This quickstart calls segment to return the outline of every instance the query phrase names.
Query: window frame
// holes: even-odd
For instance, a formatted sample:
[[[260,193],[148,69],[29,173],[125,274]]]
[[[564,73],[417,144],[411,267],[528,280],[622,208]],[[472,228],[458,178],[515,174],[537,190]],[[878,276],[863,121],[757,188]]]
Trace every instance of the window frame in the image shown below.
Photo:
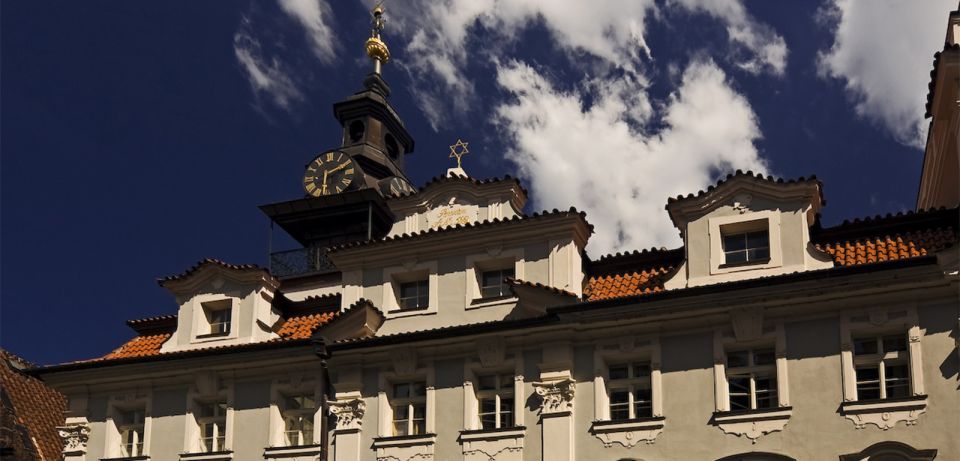
[[[228,451],[227,446],[228,446],[227,435],[229,431],[228,414],[230,411],[230,406],[226,399],[203,399],[195,402],[194,415],[194,419],[198,429],[197,446],[195,453],[215,453],[224,451]],[[208,438],[204,435],[204,428],[205,424],[213,424],[213,429],[212,444],[208,450],[204,441]],[[206,406],[213,406],[215,416],[202,416],[202,409]],[[222,415],[216,415],[216,413],[222,404]],[[222,428],[217,423],[222,420]]]
[[[108,429],[104,446],[104,458],[128,458],[149,456],[150,451],[152,419],[151,415],[152,409],[152,395],[148,392],[144,394],[134,392],[129,394],[119,393],[111,396],[108,401],[107,416]],[[142,428],[139,433],[140,443],[138,444],[140,448],[136,454],[131,454],[127,449],[123,434],[123,427],[128,425],[120,423],[121,415],[131,411],[140,411],[143,415],[143,422],[138,426]]]
[[[238,327],[237,322],[239,311],[239,298],[218,294],[196,296],[193,301],[193,319],[191,343],[200,343],[225,340],[238,338]],[[228,310],[228,326],[226,332],[214,332],[210,312]]]
[[[517,375],[511,371],[498,372],[493,371],[489,372],[482,372],[475,375],[476,383],[474,387],[477,404],[477,411],[476,416],[478,424],[476,426],[477,430],[488,430],[509,429],[517,427],[516,415],[517,411],[516,382]],[[494,428],[483,427],[483,416],[492,413],[483,411],[482,401],[493,399],[495,403],[493,414],[494,418]],[[493,376],[495,380],[495,387],[491,389],[482,389],[480,384],[483,378]],[[506,426],[503,422],[503,414],[510,414],[511,424]],[[505,411],[502,401],[505,397],[509,397],[511,403]],[[508,384],[504,385],[504,377]]]
[[[781,217],[779,212],[774,210],[762,210],[708,218],[708,222],[710,249],[709,274],[714,275],[728,274],[737,272],[779,268],[783,266],[783,259],[781,239]],[[734,234],[763,230],[767,229],[769,259],[750,262],[727,264],[725,255],[724,236]]]
[[[781,406],[778,388],[777,357],[775,345],[742,348],[733,348],[726,351],[725,356],[725,370],[727,385],[727,405],[728,411],[751,411],[777,408]],[[732,378],[742,378],[743,376],[749,380],[749,386],[746,394],[749,400],[749,408],[743,408],[733,409],[732,393],[730,387]],[[774,405],[767,407],[758,407],[758,395],[756,384],[757,378],[772,376],[775,385],[766,391],[776,399]],[[729,361],[730,353],[747,352],[748,365],[736,367],[730,366]],[[756,356],[758,351],[771,351],[774,360],[768,364],[756,365]]]
[[[660,342],[658,336],[642,336],[638,337],[629,337],[598,343],[595,348],[594,359],[595,372],[594,377],[594,422],[620,422],[660,418],[664,417],[663,410],[663,397]],[[651,395],[651,416],[624,420],[620,419],[612,420],[610,397],[611,384],[616,385],[610,377],[610,367],[622,364],[636,364],[634,363],[647,364],[650,370],[649,379],[649,387]],[[635,410],[631,401],[629,414],[635,416]]]
[[[403,374],[395,371],[384,371],[379,374],[377,399],[378,403],[378,423],[377,434],[379,439],[389,440],[399,437],[421,437],[428,438],[436,435],[435,421],[436,401],[434,369],[432,362],[421,367],[404,370]],[[394,406],[396,400],[393,396],[394,384],[406,383],[423,382],[425,386],[424,434],[409,436],[394,436]]]
[[[396,437],[427,435],[426,427],[427,411],[426,381],[422,379],[414,379],[412,380],[407,380],[391,382],[391,386],[390,405],[392,414],[391,423],[391,436]],[[416,410],[420,405],[423,409],[423,431],[420,432],[417,425]],[[398,398],[397,393],[398,386],[408,386],[407,396]],[[407,416],[401,419],[397,419],[398,409],[404,408]],[[414,395],[413,390],[422,385],[423,391],[422,395]],[[406,427],[402,432],[397,429],[400,422],[405,423]]]
[[[607,363],[606,388],[608,403],[608,421],[628,421],[653,417],[652,398],[653,391],[652,386],[652,368],[649,361],[636,361]],[[620,390],[625,388],[627,392],[627,400],[625,404],[619,403],[615,405],[626,405],[628,418],[614,418],[614,405],[612,397],[614,390]],[[637,416],[637,402],[635,394],[640,389],[650,391],[650,415]],[[611,377],[613,367],[626,366],[627,377],[615,379]],[[645,365],[648,371],[646,376],[638,376],[635,369]]]
[[[841,360],[843,387],[843,402],[889,402],[891,398],[873,399],[860,399],[857,387],[857,362],[865,363],[874,357],[865,357],[857,358],[855,352],[855,338],[874,336],[878,337],[903,334],[906,339],[905,357],[897,357],[898,361],[906,361],[908,373],[909,390],[907,398],[925,396],[925,390],[922,365],[921,339],[923,335],[920,326],[915,305],[888,307],[877,309],[848,311],[841,316]]]
[[[781,319],[766,325],[760,324],[757,336],[744,340],[737,340],[735,332],[727,328],[715,328],[714,333],[714,374],[715,412],[719,414],[742,413],[751,413],[781,410],[790,410],[789,376],[786,355],[786,343],[785,328]],[[751,392],[751,410],[731,410],[729,376],[737,371],[754,373],[759,371],[768,373],[773,369],[776,382],[776,393],[777,405],[769,408],[755,408],[755,392]],[[755,350],[774,349],[774,365],[752,366],[752,358],[748,367],[736,367],[733,373],[728,373],[728,353],[746,350]],[[751,391],[755,388],[751,383]]]
[[[439,302],[439,280],[436,261],[427,261],[421,263],[409,262],[401,266],[388,267],[382,270],[382,304],[385,316],[387,319],[399,317],[437,314]],[[426,280],[428,291],[427,298],[428,304],[425,308],[411,309],[401,309],[400,300],[400,288],[402,283]]]
[[[487,271],[508,269],[512,267],[514,274],[513,279],[524,280],[524,252],[522,248],[508,249],[489,249],[481,254],[474,254],[466,256],[466,268],[465,275],[466,281],[465,304],[467,310],[495,306],[512,304],[516,301],[516,297],[510,293],[508,288],[501,296],[491,297],[484,297],[482,291],[482,280],[483,272]]]
[[[279,409],[281,418],[282,432],[282,441],[286,447],[295,447],[310,446],[316,444],[316,416],[319,409],[320,405],[315,392],[308,391],[300,392],[281,392],[283,405]],[[301,428],[296,430],[297,436],[297,443],[292,443],[290,439],[290,433],[292,432],[289,428],[288,423],[291,417],[301,418],[301,427],[303,420],[309,420],[309,436],[304,435],[308,432]],[[286,406],[289,399],[308,398],[313,399],[313,407],[303,407],[296,409],[292,409]],[[309,441],[305,440],[309,437]]]

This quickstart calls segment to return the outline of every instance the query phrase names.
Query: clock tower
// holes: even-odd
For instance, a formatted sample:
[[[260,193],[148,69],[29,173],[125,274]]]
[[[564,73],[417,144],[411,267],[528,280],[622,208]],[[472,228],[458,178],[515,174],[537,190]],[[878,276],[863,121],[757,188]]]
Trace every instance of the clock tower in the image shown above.
[[[304,198],[260,206],[261,210],[300,244],[302,249],[271,253],[270,269],[275,277],[296,277],[336,271],[326,260],[326,249],[332,245],[381,238],[388,232],[395,219],[385,201],[390,195],[414,192],[404,171],[404,159],[414,151],[414,140],[389,100],[390,88],[382,76],[382,67],[390,58],[389,50],[381,35],[385,22],[383,6],[379,5],[372,10],[372,33],[365,43],[365,49],[373,64],[373,72],[365,77],[362,90],[333,105],[334,114],[343,129],[340,146],[320,153],[307,163],[302,180]]]

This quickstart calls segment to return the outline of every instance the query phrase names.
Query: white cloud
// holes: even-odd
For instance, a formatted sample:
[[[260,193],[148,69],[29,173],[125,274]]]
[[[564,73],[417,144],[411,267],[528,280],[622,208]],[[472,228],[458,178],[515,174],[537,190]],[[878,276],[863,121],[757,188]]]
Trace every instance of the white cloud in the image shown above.
[[[333,62],[336,57],[336,48],[337,44],[330,23],[332,12],[328,3],[324,0],[279,0],[280,5],[284,12],[299,22],[304,28],[313,52],[318,59],[327,64]]]
[[[519,166],[521,174],[529,181],[537,206],[544,208],[566,208],[572,204],[585,211],[599,232],[591,239],[590,250],[595,254],[654,245],[678,245],[679,239],[664,210],[667,197],[703,189],[712,182],[716,172],[739,168],[763,172],[767,170],[753,143],[761,137],[755,116],[748,102],[728,85],[725,74],[709,59],[691,63],[683,73],[680,88],[657,114],[664,127],[657,133],[647,133],[632,127],[642,125],[652,116],[646,92],[629,79],[585,83],[569,93],[559,90],[545,77],[529,65],[515,61],[498,66],[498,84],[513,97],[495,107],[497,124],[510,137],[512,148],[505,155]]]
[[[541,39],[554,43],[569,54],[574,65],[588,65],[599,60],[605,69],[586,69],[598,75],[612,68],[623,70],[642,81],[642,60],[652,55],[644,37],[645,23],[649,14],[658,10],[654,0],[635,0],[627,2],[611,0],[582,1],[578,0],[417,0],[413,6],[394,9],[389,13],[400,23],[396,30],[410,38],[399,60],[414,80],[413,90],[434,130],[451,113],[467,112],[475,95],[474,81],[463,71],[469,60],[489,59],[510,46],[523,47],[525,43],[518,43],[525,28],[535,23],[542,24],[551,34]],[[786,64],[787,49],[783,39],[767,26],[759,24],[748,15],[740,0],[675,0],[671,5],[710,15],[725,24],[731,41],[734,45],[732,58],[737,65],[752,73],[767,72],[782,74]],[[482,28],[483,34],[471,33],[473,28]],[[475,44],[469,40],[484,40]]]
[[[282,63],[275,58],[266,58],[263,54],[260,42],[249,33],[250,23],[247,18],[243,18],[241,26],[234,36],[234,50],[236,58],[246,73],[253,92],[258,101],[262,95],[268,96],[275,105],[284,109],[288,109],[292,103],[303,99],[302,93],[284,68]]]
[[[786,68],[786,61],[788,50],[785,40],[773,30],[770,26],[759,23],[749,15],[741,0],[671,0],[674,4],[678,4],[691,11],[702,12],[722,20],[726,27],[728,38],[733,43],[743,47],[746,51],[746,57],[735,57],[736,63],[741,69],[754,74],[769,72],[779,76],[783,75]]]
[[[927,122],[923,118],[925,100],[934,51],[942,49],[948,12],[956,6],[956,0],[876,0],[872,1],[832,0],[831,4],[821,12],[821,18],[833,29],[834,41],[830,49],[822,52],[818,61],[818,69],[822,76],[843,80],[848,93],[855,102],[855,109],[858,115],[882,125],[901,143],[919,148],[923,147]]]

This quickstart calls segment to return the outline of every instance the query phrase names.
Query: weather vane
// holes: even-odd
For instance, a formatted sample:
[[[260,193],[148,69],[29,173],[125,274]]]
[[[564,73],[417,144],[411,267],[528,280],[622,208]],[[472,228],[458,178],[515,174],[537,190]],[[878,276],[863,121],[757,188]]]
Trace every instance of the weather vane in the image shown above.
[[[382,65],[388,61],[390,57],[390,53],[386,43],[382,40],[380,35],[384,28],[386,20],[383,16],[385,10],[382,1],[373,8],[372,12],[371,27],[372,25],[371,36],[365,43],[365,49],[368,56],[374,63],[374,72],[380,75]]]
[[[464,142],[458,138],[457,142],[453,145],[449,146],[450,148],[450,154],[448,158],[456,158],[457,162],[457,167],[458,169],[462,168],[461,164],[461,160],[462,156],[469,153],[468,147],[468,143]]]

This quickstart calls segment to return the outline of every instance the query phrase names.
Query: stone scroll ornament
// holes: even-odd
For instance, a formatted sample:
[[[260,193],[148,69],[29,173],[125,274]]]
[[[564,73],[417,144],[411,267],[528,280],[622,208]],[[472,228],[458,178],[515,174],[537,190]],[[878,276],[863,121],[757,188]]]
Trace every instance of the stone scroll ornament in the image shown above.
[[[575,380],[568,378],[559,381],[543,382],[536,382],[532,383],[536,393],[542,399],[541,414],[547,414],[570,411],[573,409],[573,401],[575,389]]]
[[[330,402],[330,412],[337,417],[337,429],[356,429],[361,426],[366,407],[365,402],[359,398]]]
[[[86,452],[90,429],[86,423],[84,423],[56,427],[64,445],[63,454],[68,455],[82,454]]]

